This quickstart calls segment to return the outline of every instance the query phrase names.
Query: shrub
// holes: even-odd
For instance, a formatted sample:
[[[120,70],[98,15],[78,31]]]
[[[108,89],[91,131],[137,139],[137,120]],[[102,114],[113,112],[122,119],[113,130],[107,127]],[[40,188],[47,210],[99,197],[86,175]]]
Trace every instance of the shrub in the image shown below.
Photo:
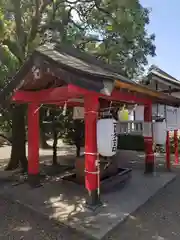
[[[125,134],[123,135],[119,135],[118,138],[118,149],[129,150],[144,151],[145,147],[144,146],[144,137],[141,135],[135,135]]]
[[[170,152],[173,153],[175,152],[174,140],[173,136],[170,140]],[[178,151],[180,154],[180,140],[178,137]]]

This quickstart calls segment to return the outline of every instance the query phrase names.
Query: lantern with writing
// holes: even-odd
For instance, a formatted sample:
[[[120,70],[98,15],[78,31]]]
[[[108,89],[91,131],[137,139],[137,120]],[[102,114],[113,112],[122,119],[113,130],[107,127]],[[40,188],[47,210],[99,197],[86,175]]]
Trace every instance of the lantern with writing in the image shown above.
[[[110,157],[116,154],[117,150],[118,139],[117,138],[117,130],[116,132],[117,121],[113,119],[100,119],[97,123],[97,146],[99,154],[103,156]]]

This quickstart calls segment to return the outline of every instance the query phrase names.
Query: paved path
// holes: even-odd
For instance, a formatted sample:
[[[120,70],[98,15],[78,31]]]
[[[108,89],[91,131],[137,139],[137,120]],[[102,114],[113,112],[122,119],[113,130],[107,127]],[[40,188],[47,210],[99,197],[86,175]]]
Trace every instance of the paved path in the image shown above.
[[[123,224],[118,227],[111,236],[106,239],[112,240],[116,240],[120,239],[125,240],[153,240],[151,239],[158,240],[180,240],[180,189],[179,191],[180,185],[180,176],[178,176],[176,180],[168,185],[163,189],[140,209]]]
[[[180,170],[178,170],[176,180],[163,189],[154,197],[140,209],[130,217],[113,232],[110,236],[106,237],[106,240],[156,240],[179,240],[180,238]],[[21,239],[30,240],[84,240],[85,238],[70,230],[64,227],[58,226],[25,208],[19,205],[1,198],[0,201],[0,239],[5,240],[23,240]],[[2,156],[0,151],[0,153],[0,159]]]

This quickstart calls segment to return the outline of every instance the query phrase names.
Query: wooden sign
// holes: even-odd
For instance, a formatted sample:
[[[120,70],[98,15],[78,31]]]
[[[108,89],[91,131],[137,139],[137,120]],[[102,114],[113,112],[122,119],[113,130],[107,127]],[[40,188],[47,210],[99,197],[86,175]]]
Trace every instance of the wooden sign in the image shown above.
[[[178,112],[179,114],[178,108],[175,108],[170,106],[166,106],[166,118],[167,130],[172,131],[178,129]]]
[[[74,107],[73,112],[73,119],[84,119],[84,107]]]

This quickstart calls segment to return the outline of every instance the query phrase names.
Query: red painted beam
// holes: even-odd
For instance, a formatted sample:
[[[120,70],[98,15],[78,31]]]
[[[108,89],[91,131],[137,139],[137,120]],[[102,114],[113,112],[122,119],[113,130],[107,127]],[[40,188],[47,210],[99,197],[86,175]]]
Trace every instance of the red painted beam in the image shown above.
[[[99,93],[78,87],[79,86],[71,85],[71,83],[68,87],[69,91],[69,93],[74,94],[77,96],[84,96],[90,94],[93,96],[98,96],[98,97],[106,99],[112,101],[126,102],[129,103],[144,104],[148,105],[152,103],[152,100],[147,98],[137,97],[139,96],[132,94],[134,93],[128,93],[120,92],[120,90],[118,90],[114,89],[111,95],[112,96],[109,96]]]
[[[117,101],[115,100],[119,101],[136,104],[143,104],[148,105],[152,103],[152,101],[150,99],[146,98],[138,97],[138,96],[131,93],[127,93],[121,92],[117,90],[114,90],[109,98],[110,100]]]
[[[12,96],[12,101],[23,102],[31,102],[42,103],[47,102],[45,103],[52,102],[58,102],[63,100],[65,101],[69,99],[67,98],[73,97],[71,93],[71,95],[69,95],[68,90],[68,86],[63,86],[65,87],[60,87],[51,89],[47,89],[38,91],[24,91],[20,90],[14,93],[13,98]]]
[[[77,107],[75,106],[79,107],[83,107],[84,105],[84,103],[76,102],[67,102],[67,107]],[[56,105],[60,107],[63,107],[65,103],[65,101],[61,102],[53,102],[49,103],[49,102],[43,104],[49,104]]]
[[[15,92],[12,98],[12,101],[27,103],[27,102],[46,103],[52,103],[61,101],[66,101],[71,98],[74,98],[83,97],[90,94],[91,96],[95,96],[97,97],[106,99],[111,101],[115,101],[131,103],[144,104],[151,104],[151,100],[147,98],[138,97],[138,96],[131,93],[127,93],[121,92],[118,90],[113,90],[111,96],[107,96],[103,94],[92,91],[87,90],[71,84],[70,85],[56,88],[37,91],[20,91]]]

